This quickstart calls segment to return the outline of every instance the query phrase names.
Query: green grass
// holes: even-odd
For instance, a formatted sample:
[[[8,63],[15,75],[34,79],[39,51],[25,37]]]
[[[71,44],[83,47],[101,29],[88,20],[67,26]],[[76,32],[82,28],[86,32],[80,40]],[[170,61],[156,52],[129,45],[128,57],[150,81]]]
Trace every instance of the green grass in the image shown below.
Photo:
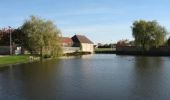
[[[29,56],[27,55],[16,55],[18,56],[15,55],[13,56],[4,56],[0,57],[0,65],[5,65],[14,64],[28,62],[29,60]]]
[[[109,48],[95,48],[95,51],[115,51],[115,49]]]

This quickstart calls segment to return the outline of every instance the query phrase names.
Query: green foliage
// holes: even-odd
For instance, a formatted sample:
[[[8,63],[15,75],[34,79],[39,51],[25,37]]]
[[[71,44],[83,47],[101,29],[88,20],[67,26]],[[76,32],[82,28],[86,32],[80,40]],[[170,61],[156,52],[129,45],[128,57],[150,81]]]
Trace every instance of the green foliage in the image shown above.
[[[10,45],[10,34],[11,30],[9,28],[7,29],[3,28],[5,29],[0,29],[0,45],[2,46],[6,46]]]
[[[141,46],[144,50],[147,50],[152,47],[158,47],[164,44],[165,42],[166,36],[168,33],[166,29],[162,26],[160,26],[158,22],[154,21],[150,21],[140,20],[139,21],[135,21],[133,24],[132,29],[133,34],[132,34],[135,39],[135,43],[137,46]]]
[[[21,30],[25,36],[26,37],[25,42],[25,47],[32,53],[37,53],[41,55],[43,58],[43,55],[49,55],[54,57],[59,56],[62,52],[62,50],[60,46],[60,39],[61,33],[59,29],[54,25],[52,21],[46,20],[44,20],[38,17],[32,16],[31,17],[28,21],[27,19],[23,25],[22,24]]]
[[[11,32],[12,39],[12,43],[15,44],[22,46],[23,46],[25,42],[23,41],[25,41],[25,37],[23,33],[22,33],[20,29],[14,29],[6,28],[8,29],[0,30],[0,45],[2,46],[6,46],[10,45],[10,34]]]
[[[21,46],[24,47],[25,44],[26,46],[26,41],[25,43],[26,38],[25,34],[23,34],[21,30],[18,28],[19,29],[15,29],[12,33],[12,42]]]
[[[170,46],[170,36],[169,39],[167,41],[167,45]]]

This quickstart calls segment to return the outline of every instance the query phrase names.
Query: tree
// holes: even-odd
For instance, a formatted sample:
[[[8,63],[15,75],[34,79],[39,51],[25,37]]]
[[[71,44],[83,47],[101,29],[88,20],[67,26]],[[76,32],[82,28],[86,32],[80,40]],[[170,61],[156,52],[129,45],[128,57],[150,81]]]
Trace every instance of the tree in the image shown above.
[[[12,42],[17,45],[24,47],[26,42],[25,43],[26,38],[25,33],[24,35],[19,27],[18,29],[14,29],[12,32]]]
[[[170,36],[167,41],[167,45],[170,46]]]
[[[158,47],[164,44],[165,43],[166,35],[168,34],[167,30],[156,21],[152,21],[138,20],[140,21],[135,21],[133,24],[132,29],[132,33],[134,34],[132,34],[135,39],[135,43],[137,46],[141,46],[144,50],[147,50],[152,47]]]
[[[0,45],[3,46],[9,46],[10,44],[10,32],[12,34],[14,30],[15,29],[6,28],[4,28],[0,30]]]
[[[126,46],[130,45],[129,42],[129,40],[125,39],[123,40],[119,40],[116,45],[117,46]]]
[[[62,52],[62,50],[60,44],[60,39],[61,33],[59,29],[54,25],[52,21],[42,19],[38,17],[32,16],[31,17],[31,18],[25,21],[21,28],[21,32],[23,33],[25,37],[25,41],[24,45],[26,49],[27,49],[32,53],[37,53],[41,55],[42,58],[43,56],[44,55],[49,55],[54,57],[59,56]]]
[[[1,45],[6,46],[10,45],[10,34],[11,32],[12,40],[12,44],[14,44],[22,46],[25,44],[23,44],[25,39],[24,36],[25,38],[24,33],[23,35],[20,29],[6,28],[2,28],[4,29],[0,30],[0,45],[3,46]]]

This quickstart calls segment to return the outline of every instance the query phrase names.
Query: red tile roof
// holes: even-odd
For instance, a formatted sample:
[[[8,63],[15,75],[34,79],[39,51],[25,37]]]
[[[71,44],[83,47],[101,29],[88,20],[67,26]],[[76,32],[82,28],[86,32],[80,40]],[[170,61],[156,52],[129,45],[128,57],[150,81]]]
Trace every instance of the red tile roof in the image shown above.
[[[72,39],[74,42],[83,43],[87,43],[92,44],[94,43],[85,36],[83,35],[74,35],[72,38]]]
[[[62,37],[62,43],[73,43],[72,39],[68,37]]]

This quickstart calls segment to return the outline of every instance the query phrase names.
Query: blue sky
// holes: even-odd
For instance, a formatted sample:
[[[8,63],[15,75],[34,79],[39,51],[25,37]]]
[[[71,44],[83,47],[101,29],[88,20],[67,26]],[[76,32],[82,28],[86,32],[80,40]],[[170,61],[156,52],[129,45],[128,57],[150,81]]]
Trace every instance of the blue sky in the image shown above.
[[[63,33],[63,36],[72,36],[76,34],[80,34],[85,35],[89,38],[96,43],[104,43],[115,42],[122,39],[133,39],[131,33],[131,28],[133,21],[141,19],[150,20],[157,20],[159,23],[167,28],[167,30],[170,30],[170,1],[168,0],[112,0],[1,0],[0,5],[0,28],[11,26],[16,28],[21,26],[25,19],[28,19],[30,15],[34,15],[39,16],[45,19],[49,19],[53,21]]]

